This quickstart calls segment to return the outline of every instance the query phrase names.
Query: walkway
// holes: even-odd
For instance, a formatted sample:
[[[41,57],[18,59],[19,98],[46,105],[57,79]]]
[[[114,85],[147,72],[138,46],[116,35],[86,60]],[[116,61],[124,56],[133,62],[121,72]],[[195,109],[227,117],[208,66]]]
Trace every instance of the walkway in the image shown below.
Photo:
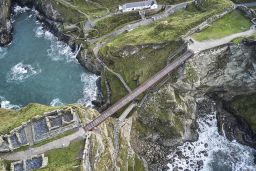
[[[220,46],[224,44],[226,44],[230,42],[234,39],[241,37],[247,37],[251,36],[256,33],[256,29],[255,26],[252,26],[251,29],[248,30],[244,32],[233,34],[229,36],[227,36],[223,38],[214,40],[210,40],[199,42],[191,38],[189,39],[192,39],[194,43],[193,43],[189,45],[189,49],[195,52],[195,53],[209,49]]]
[[[59,139],[51,142],[47,144],[43,145],[39,147],[32,148],[24,151],[19,152],[15,152],[6,154],[1,154],[0,157],[1,159],[10,160],[22,160],[30,158],[32,156],[42,154],[48,151],[55,149],[61,148],[68,147],[71,142],[78,139],[85,139],[86,137],[86,133],[83,128],[80,128],[78,131],[73,134],[70,135]]]
[[[246,3],[236,4],[236,6],[241,6],[252,7],[256,7],[256,2],[252,2],[250,3]]]
[[[158,20],[164,19],[164,18],[168,17],[176,12],[177,12],[187,7],[187,5],[193,2],[194,1],[189,1],[187,2],[186,2],[174,5],[163,12],[159,14],[157,14],[147,19],[142,20],[134,23],[129,24],[121,28],[103,36],[102,37],[89,40],[87,40],[91,43],[94,43],[98,41],[102,40],[108,37],[114,37],[123,33],[126,31],[129,31],[138,28],[138,27],[151,24]]]
[[[94,120],[85,126],[85,130],[88,131],[92,130],[93,129],[103,122],[109,117],[114,114],[119,110],[128,104],[135,99],[141,94],[158,82],[162,79],[168,74],[172,71],[179,67],[181,65],[187,60],[193,56],[195,54],[191,51],[187,51],[184,55],[173,62],[160,71],[155,75],[152,77],[147,81],[138,87],[133,91],[121,99],[112,106],[105,111]]]

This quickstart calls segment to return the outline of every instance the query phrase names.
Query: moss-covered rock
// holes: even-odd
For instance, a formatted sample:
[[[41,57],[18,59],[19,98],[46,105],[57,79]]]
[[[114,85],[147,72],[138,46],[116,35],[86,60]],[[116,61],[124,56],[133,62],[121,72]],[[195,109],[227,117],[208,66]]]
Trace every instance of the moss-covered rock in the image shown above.
[[[124,122],[122,126],[118,126],[114,119],[110,119],[108,120],[98,127],[98,129],[90,133],[87,138],[85,148],[85,156],[84,169],[88,171],[107,171],[111,170],[132,171],[142,171],[147,170],[147,166],[144,163],[143,159],[139,155],[135,153],[131,145],[131,135],[132,117]]]
[[[252,93],[254,94],[246,95],[240,95],[233,98],[232,98],[230,106],[233,113],[234,114],[246,120],[247,124],[248,123],[255,133],[256,133],[256,93]]]

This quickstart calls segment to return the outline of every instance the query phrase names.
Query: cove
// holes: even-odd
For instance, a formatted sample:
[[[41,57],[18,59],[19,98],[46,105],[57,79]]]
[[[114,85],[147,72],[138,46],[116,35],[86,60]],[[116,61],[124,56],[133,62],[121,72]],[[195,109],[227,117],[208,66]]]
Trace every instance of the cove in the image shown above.
[[[39,103],[49,105],[59,105],[80,102],[78,103],[89,104],[94,99],[96,92],[96,82],[97,76],[88,72],[79,64],[75,58],[76,52],[72,52],[70,48],[65,43],[58,41],[56,37],[52,35],[49,31],[45,31],[40,23],[36,21],[35,15],[31,12],[23,12],[23,13],[15,15],[13,24],[14,30],[14,38],[12,44],[6,48],[0,48],[0,96],[1,106],[4,108],[18,108],[26,105],[30,103]]]

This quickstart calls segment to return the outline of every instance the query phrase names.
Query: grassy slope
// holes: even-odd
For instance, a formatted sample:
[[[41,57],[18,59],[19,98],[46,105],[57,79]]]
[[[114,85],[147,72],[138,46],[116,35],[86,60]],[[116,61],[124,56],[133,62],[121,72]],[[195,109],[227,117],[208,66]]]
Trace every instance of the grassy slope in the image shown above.
[[[30,104],[25,107],[17,111],[11,110],[1,109],[0,107],[0,135],[3,134],[9,133],[11,130],[19,126],[24,122],[25,122],[38,115],[43,115],[44,112],[46,112],[57,109],[57,107],[51,107],[43,105],[37,104]]]
[[[117,28],[122,26],[132,21],[138,20],[141,18],[138,12],[132,12],[130,13],[123,13],[112,16],[104,19],[97,22],[94,28],[95,29],[90,32],[89,33],[89,37],[99,37],[104,35],[105,34],[109,33]]]
[[[201,32],[194,35],[194,38],[199,41],[201,41],[211,39],[216,39],[220,38],[233,34],[245,31],[249,29],[252,24],[249,19],[245,17],[242,13],[237,10],[236,10],[225,16],[221,19],[215,22],[209,27]]]
[[[39,170],[44,171],[80,171],[81,169],[81,157],[82,151],[84,147],[84,141],[75,141],[77,142],[72,142],[69,147],[62,149],[58,149],[52,150],[48,152],[45,154],[48,158],[48,165],[46,168],[42,169]]]
[[[120,47],[128,45],[148,44],[151,43],[159,43],[176,40],[183,34],[185,34],[188,30],[202,22],[206,19],[215,14],[222,12],[225,8],[230,7],[231,3],[229,0],[208,0],[203,4],[201,8],[198,8],[192,5],[187,9],[179,12],[171,16],[165,20],[160,21],[155,23],[151,25],[141,27],[132,31],[128,33],[122,34],[111,43],[107,45],[114,48],[116,47],[120,48]]]
[[[187,9],[177,13],[163,21],[156,22],[155,24],[144,26],[127,33],[125,33],[119,36],[106,46],[101,49],[100,52],[103,60],[114,70],[120,73],[124,78],[132,89],[136,87],[138,82],[140,84],[146,80],[166,65],[166,61],[170,54],[174,52],[180,45],[180,36],[185,33],[191,28],[197,25],[203,21],[207,18],[213,15],[222,11],[231,5],[231,2],[227,0],[210,0],[199,9],[192,5]],[[121,58],[119,53],[124,47],[131,46],[136,46],[146,44],[159,44],[161,43],[167,43],[167,45],[159,49],[145,48],[141,49],[138,53],[131,55],[127,57]],[[113,91],[113,103],[127,93],[122,91],[120,87],[123,87],[118,80],[112,79],[110,77],[111,81],[110,83]]]

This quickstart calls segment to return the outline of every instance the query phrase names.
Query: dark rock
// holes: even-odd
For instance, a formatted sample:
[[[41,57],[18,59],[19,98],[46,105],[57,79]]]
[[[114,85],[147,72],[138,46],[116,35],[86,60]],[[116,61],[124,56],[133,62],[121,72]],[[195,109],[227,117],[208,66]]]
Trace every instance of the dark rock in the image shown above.
[[[80,50],[82,51],[78,54],[77,58],[80,64],[84,67],[91,72],[95,74],[100,75],[103,69],[103,67],[96,59],[93,55],[93,54],[88,52],[85,50]]]
[[[200,161],[197,161],[198,168],[202,168],[204,163],[201,159]]]
[[[12,28],[10,19],[11,15],[11,0],[1,0],[0,3],[0,46],[5,46],[9,44],[11,42],[12,38]]]

